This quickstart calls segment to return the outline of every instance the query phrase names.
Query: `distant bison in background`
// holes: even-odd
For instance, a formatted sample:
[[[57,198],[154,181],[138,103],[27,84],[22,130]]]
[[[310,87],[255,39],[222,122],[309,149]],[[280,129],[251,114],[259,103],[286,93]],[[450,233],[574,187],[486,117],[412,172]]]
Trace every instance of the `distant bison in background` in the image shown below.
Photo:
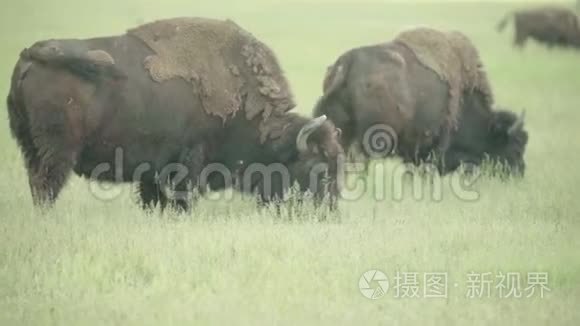
[[[476,49],[464,34],[457,32],[442,32],[429,28],[416,28],[402,32],[391,42],[351,49],[339,57],[329,69],[323,83],[323,93],[314,110],[315,115],[327,115],[341,131],[341,141],[345,150],[358,149],[367,160],[381,154],[385,155],[394,154],[406,161],[419,165],[425,162],[434,163],[442,174],[454,171],[463,163],[481,164],[486,158],[506,166],[508,171],[518,175],[524,174],[525,165],[523,157],[528,138],[527,132],[523,128],[523,118],[508,111],[493,111],[493,95]]]
[[[540,8],[516,11],[508,14],[498,23],[497,30],[501,32],[506,26],[511,18],[514,20],[514,35],[513,44],[521,49],[529,38],[545,44],[550,48],[555,46],[580,48],[580,26],[578,16],[571,10],[566,8],[552,7],[542,7]]]
[[[207,183],[200,184],[203,170],[211,163],[219,164],[231,174],[247,169],[253,164],[281,164],[287,169],[289,182],[258,173],[240,179],[241,190],[256,193],[266,202],[281,200],[285,191],[297,181],[302,191],[312,190],[318,202],[329,195],[333,200],[338,194],[336,161],[342,151],[334,125],[323,117],[312,119],[288,112],[295,106],[291,90],[274,54],[269,48],[233,22],[199,18],[179,18],[158,21],[131,29],[124,35],[83,40],[51,40],[38,42],[22,52],[13,72],[7,104],[11,132],[23,153],[33,200],[36,205],[51,205],[57,198],[71,172],[95,180],[113,182],[137,182],[142,206],[147,209],[160,204],[162,209],[168,206],[184,212],[190,208],[190,196],[169,196],[166,187],[187,194],[196,187],[207,187],[217,190],[233,186],[225,175],[213,174],[206,176]],[[312,170],[321,167],[320,173],[312,177]],[[183,169],[164,169],[169,166],[178,166]]]

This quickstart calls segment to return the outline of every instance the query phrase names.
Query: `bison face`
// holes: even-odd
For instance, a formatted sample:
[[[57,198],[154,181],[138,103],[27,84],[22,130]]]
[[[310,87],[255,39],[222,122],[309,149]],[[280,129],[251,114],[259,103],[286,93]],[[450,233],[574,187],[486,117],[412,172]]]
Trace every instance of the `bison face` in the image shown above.
[[[338,165],[343,153],[343,148],[339,142],[339,130],[324,116],[312,119],[306,119],[293,114],[285,114],[281,116],[271,116],[267,123],[276,126],[283,126],[280,135],[266,139],[265,143],[253,146],[246,141],[242,135],[236,133],[235,147],[245,147],[243,155],[239,156],[240,152],[233,151],[223,148],[228,156],[230,152],[235,153],[234,158],[242,160],[239,185],[241,191],[256,194],[260,197],[263,203],[279,203],[285,196],[286,191],[297,183],[300,193],[310,192],[314,198],[315,205],[319,206],[327,198],[332,211],[336,208],[336,200],[339,194],[338,181]]]
[[[525,163],[523,157],[528,140],[528,134],[524,129],[524,121],[525,111],[518,118],[514,113],[507,111],[496,111],[494,114],[489,132],[488,144],[488,149],[487,153],[492,162],[497,162],[505,165],[508,169],[506,172],[516,175],[523,176],[525,169]]]
[[[316,204],[321,204],[323,200],[327,199],[331,210],[336,209],[336,200],[339,194],[338,180],[339,176],[339,160],[342,159],[344,152],[339,140],[340,132],[324,115],[310,121],[302,127],[296,138],[296,147],[298,151],[297,161],[289,162],[288,166],[292,179],[297,182],[302,192],[309,191],[314,195]]]

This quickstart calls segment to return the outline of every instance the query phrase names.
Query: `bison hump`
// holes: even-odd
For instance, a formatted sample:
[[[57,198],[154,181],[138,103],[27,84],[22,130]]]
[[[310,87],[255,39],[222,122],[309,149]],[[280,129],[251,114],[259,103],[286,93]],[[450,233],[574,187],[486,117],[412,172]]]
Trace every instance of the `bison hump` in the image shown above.
[[[291,90],[272,50],[232,21],[192,17],[183,17],[156,21],[130,29],[127,33],[140,39],[152,49],[154,54],[146,58],[144,66],[154,81],[161,82],[175,78],[181,78],[190,83],[194,94],[200,98],[204,111],[208,114],[219,116],[225,121],[244,107],[246,118],[251,119],[261,113],[266,117],[274,111],[286,112],[295,106]]]
[[[461,106],[463,93],[477,90],[484,94],[487,103],[487,107],[491,109],[493,102],[492,91],[477,50],[468,37],[462,33],[455,31],[445,32],[426,27],[421,27],[402,31],[395,40],[410,49],[420,63],[438,75],[440,79],[449,85],[450,93],[448,112],[449,127],[456,128]]]

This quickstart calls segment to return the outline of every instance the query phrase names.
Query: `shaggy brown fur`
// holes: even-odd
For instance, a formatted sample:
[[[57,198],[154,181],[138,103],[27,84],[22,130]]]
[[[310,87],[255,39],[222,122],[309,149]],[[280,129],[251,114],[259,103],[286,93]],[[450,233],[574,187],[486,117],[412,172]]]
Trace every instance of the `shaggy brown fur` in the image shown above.
[[[144,64],[154,80],[160,82],[180,77],[192,84],[194,93],[202,99],[202,103],[206,112],[220,117],[224,120],[242,108],[243,96],[247,96],[246,103],[246,116],[249,120],[261,113],[266,117],[275,111],[286,112],[295,106],[292,93],[273,52],[265,45],[257,40],[249,33],[230,20],[225,21],[203,18],[175,18],[149,23],[130,30],[127,34],[135,36],[144,41],[156,54],[147,57]]]
[[[516,115],[510,112],[492,110],[492,93],[475,48],[464,36],[457,33],[447,33],[424,29],[408,31],[392,42],[359,47],[347,51],[339,57],[327,72],[323,82],[323,93],[314,109],[314,116],[325,114],[342,132],[341,140],[343,147],[351,153],[355,150],[362,154],[365,161],[378,156],[397,155],[405,161],[417,164],[428,161],[436,164],[441,172],[446,173],[457,169],[461,162],[480,163],[487,155],[494,161],[505,162],[516,171],[524,168],[523,155],[527,140],[527,135]],[[396,143],[396,148],[390,147],[384,152],[369,136],[384,140],[383,144]],[[495,121],[497,116],[506,118],[499,126]],[[451,128],[450,121],[457,121],[457,128]],[[403,43],[400,39],[411,40]]]
[[[409,48],[423,65],[437,74],[442,81],[446,82],[449,86],[450,95],[448,115],[448,125],[450,129],[457,129],[457,121],[460,111],[463,93],[479,90],[485,97],[487,107],[491,107],[493,103],[493,94],[477,50],[470,40],[463,34],[456,31],[444,32],[430,28],[422,27],[401,32],[393,41],[402,43]]]
[[[546,6],[537,8],[517,11],[508,13],[497,25],[497,30],[501,32],[507,25],[510,19],[513,18],[515,31],[513,42],[514,46],[521,48],[525,45],[526,41],[530,38],[545,44],[549,47],[559,46],[564,47],[580,47],[580,26],[579,17],[571,10],[567,8],[552,6]]]
[[[202,169],[210,162],[221,163],[231,170],[238,170],[240,160],[244,164],[276,162],[287,166],[293,179],[299,182],[310,182],[308,168],[320,163],[329,165],[331,185],[337,178],[336,169],[331,170],[342,150],[333,125],[287,112],[291,98],[285,80],[270,51],[256,41],[244,43],[239,52],[230,52],[227,58],[238,56],[237,69],[220,77],[230,86],[241,79],[240,108],[245,109],[227,120],[207,110],[207,102],[192,90],[192,84],[182,78],[170,78],[161,82],[155,81],[142,63],[157,54],[140,39],[131,35],[123,35],[82,40],[54,40],[38,42],[24,51],[14,68],[7,103],[10,129],[23,154],[33,200],[36,205],[52,205],[72,172],[89,179],[113,182],[137,182],[142,206],[147,209],[160,203],[163,208],[167,205],[180,210],[188,210],[190,203],[189,197],[171,197],[164,191],[168,188],[184,193],[198,184]],[[286,189],[260,181],[264,188],[273,186],[276,194],[265,193],[253,182],[247,187],[258,191],[264,200],[273,200]],[[174,183],[168,182],[175,174],[163,170],[170,165],[179,165],[186,168],[186,175]],[[304,130],[312,131],[311,138],[300,133]],[[120,72],[126,78],[116,78],[112,72]],[[209,70],[207,77],[211,77],[213,70]],[[309,183],[300,186],[308,188]]]

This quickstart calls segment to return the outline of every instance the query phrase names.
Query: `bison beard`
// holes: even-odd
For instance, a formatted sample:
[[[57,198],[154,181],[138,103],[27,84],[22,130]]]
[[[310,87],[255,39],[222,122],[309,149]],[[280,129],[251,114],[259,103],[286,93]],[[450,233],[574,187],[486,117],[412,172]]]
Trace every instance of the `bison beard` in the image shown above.
[[[7,102],[11,130],[23,153],[33,200],[36,205],[52,205],[72,172],[87,178],[111,182],[138,182],[140,198],[145,209],[159,204],[184,211],[190,208],[189,197],[170,197],[163,191],[167,185],[186,193],[198,184],[203,168],[210,163],[219,163],[232,170],[239,168],[234,162],[243,162],[244,167],[253,163],[279,163],[288,167],[292,180],[298,182],[303,190],[310,187],[304,183],[313,165],[326,165],[324,187],[317,187],[320,197],[337,195],[335,162],[342,151],[334,126],[323,117],[312,120],[287,112],[294,104],[288,84],[271,50],[231,22],[210,21],[194,18],[196,29],[195,39],[223,38],[223,27],[227,25],[237,42],[234,49],[227,41],[221,49],[214,44],[210,50],[228,54],[209,62],[197,63],[191,55],[177,67],[204,67],[202,78],[211,78],[214,70],[219,71],[218,79],[205,84],[215,86],[215,82],[226,81],[225,85],[242,87],[204,93],[195,80],[186,80],[179,74],[159,80],[152,78],[151,65],[152,60],[165,66],[170,42],[159,44],[164,50],[158,53],[141,38],[132,34],[83,40],[52,40],[39,42],[23,52],[14,69]],[[186,168],[187,173],[180,183],[172,185],[166,183],[174,174],[162,175],[165,166],[177,164]],[[275,186],[276,194],[267,194],[254,184],[248,189],[259,194],[266,201],[278,200],[286,189]],[[228,91],[238,92],[231,99],[239,100],[234,110],[221,111],[215,104],[223,104]],[[175,27],[176,19],[145,25],[148,32],[152,26]],[[120,166],[116,165],[116,154],[121,149],[124,156]],[[211,185],[222,188],[218,181],[210,180]],[[223,64],[231,70],[223,75]],[[103,170],[103,163],[115,168]],[[180,42],[182,46],[194,43]],[[140,170],[145,162],[148,168]]]
[[[341,142],[344,148],[351,151],[369,148],[368,133],[381,126],[397,142],[395,154],[404,160],[418,165],[426,162],[435,164],[442,174],[456,170],[461,163],[481,163],[486,155],[493,160],[507,164],[514,170],[523,169],[523,154],[528,140],[522,124],[515,115],[505,112],[514,128],[496,123],[497,117],[504,116],[503,111],[493,111],[492,92],[477,51],[467,37],[457,32],[446,33],[427,28],[418,28],[402,32],[393,42],[354,48],[341,55],[328,71],[323,82],[323,93],[314,110],[315,115],[326,114],[342,132]],[[362,153],[366,161],[375,156],[367,151]]]

